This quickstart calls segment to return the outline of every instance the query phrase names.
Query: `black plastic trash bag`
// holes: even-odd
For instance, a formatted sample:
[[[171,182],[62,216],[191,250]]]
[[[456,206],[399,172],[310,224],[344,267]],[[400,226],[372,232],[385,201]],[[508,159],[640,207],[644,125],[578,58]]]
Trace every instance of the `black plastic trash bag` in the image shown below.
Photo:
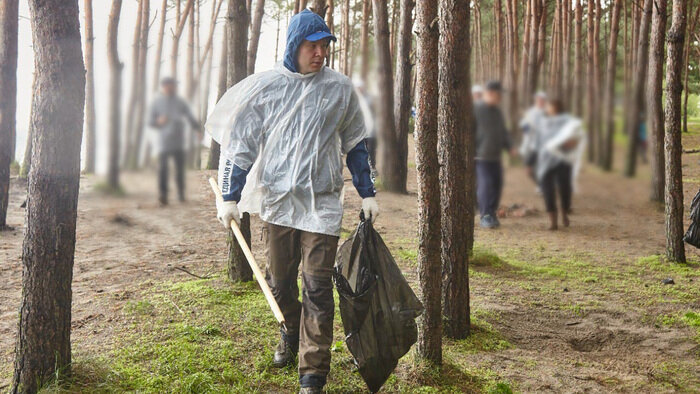
[[[693,199],[691,205],[691,211],[690,215],[691,219],[691,223],[687,231],[684,236],[684,241],[693,246],[700,249],[700,190]]]
[[[410,287],[380,236],[373,228],[372,223],[361,216],[361,221],[353,235],[339,249],[336,260],[334,279],[340,298],[340,311],[345,334],[345,342],[352,355],[362,377],[372,392],[378,391],[393,371],[399,360],[417,340],[417,328],[415,320],[423,311],[423,307]]]

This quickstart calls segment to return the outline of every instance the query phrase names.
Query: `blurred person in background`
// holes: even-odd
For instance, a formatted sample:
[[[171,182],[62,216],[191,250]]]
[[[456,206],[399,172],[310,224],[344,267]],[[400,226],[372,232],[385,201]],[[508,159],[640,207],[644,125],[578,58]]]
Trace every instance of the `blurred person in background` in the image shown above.
[[[483,90],[482,86],[478,85],[473,85],[471,89],[472,99],[473,103],[476,104],[481,102],[483,98]]]
[[[511,155],[515,155],[509,133],[500,106],[502,95],[501,83],[497,81],[491,81],[486,84],[483,94],[483,100],[474,104],[474,113],[476,124],[476,165],[477,187],[477,200],[480,213],[480,225],[484,228],[496,228],[500,225],[496,212],[500,203],[503,186],[503,177],[502,154],[504,150],[510,151]]]
[[[523,134],[521,145],[519,151],[528,170],[528,173],[533,180],[537,182],[534,176],[534,169],[537,157],[536,151],[533,147],[538,130],[542,127],[542,123],[546,115],[545,110],[547,102],[547,94],[539,90],[533,97],[534,101],[533,106],[528,109],[519,124]]]
[[[564,112],[562,101],[554,97],[546,103],[546,116],[542,121],[542,125],[533,136],[534,141],[528,154],[536,154],[536,165],[534,173],[543,196],[550,221],[549,230],[558,230],[558,212],[561,212],[562,222],[565,227],[569,226],[569,214],[571,210],[571,205],[575,174],[580,163],[584,149],[585,139],[581,121],[573,116]],[[560,209],[558,211],[556,201],[558,193],[561,203]]]
[[[168,77],[161,80],[161,93],[151,104],[149,118],[149,126],[157,131],[159,163],[158,175],[159,201],[161,205],[168,205],[168,162],[170,158],[174,159],[178,197],[181,202],[185,202],[185,188],[184,169],[186,156],[185,149],[185,121],[189,122],[193,130],[197,131],[199,140],[201,140],[201,126],[198,120],[194,117],[188,104],[177,95],[177,80]]]

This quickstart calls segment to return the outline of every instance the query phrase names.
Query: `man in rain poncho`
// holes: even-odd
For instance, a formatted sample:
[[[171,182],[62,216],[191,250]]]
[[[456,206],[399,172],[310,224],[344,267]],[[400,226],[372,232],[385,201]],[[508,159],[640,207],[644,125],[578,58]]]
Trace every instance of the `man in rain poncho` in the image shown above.
[[[326,67],[325,62],[330,40],[336,40],[321,17],[306,9],[292,18],[289,25],[284,60],[272,70],[250,76],[231,88],[220,100],[205,127],[222,146],[218,180],[225,200],[217,204],[218,218],[226,226],[233,219],[239,221],[239,209],[259,214],[264,224],[268,260],[267,280],[285,317],[286,325],[274,355],[274,365],[282,367],[292,362],[297,351],[300,384],[304,393],[321,392],[329,372],[334,310],[332,275],[343,212],[341,194],[343,186],[342,155],[346,153],[346,163],[352,175],[353,184],[363,199],[362,208],[366,217],[374,220],[378,213],[365,143],[366,131],[363,116],[350,79]],[[297,274],[300,262],[302,266],[302,302],[298,300]]]

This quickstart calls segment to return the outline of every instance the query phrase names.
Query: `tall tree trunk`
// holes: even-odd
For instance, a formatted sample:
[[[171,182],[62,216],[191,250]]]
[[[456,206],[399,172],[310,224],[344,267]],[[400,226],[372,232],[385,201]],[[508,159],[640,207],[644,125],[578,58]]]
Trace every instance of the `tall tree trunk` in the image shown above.
[[[637,147],[639,140],[639,130],[642,119],[641,115],[644,109],[644,87],[646,78],[648,62],[649,36],[652,9],[654,0],[645,0],[642,18],[640,22],[639,39],[636,63],[633,77],[632,90],[630,106],[627,112],[627,123],[626,121],[628,139],[627,154],[625,172],[625,176],[632,177],[636,174],[637,152]]]
[[[481,20],[481,16],[480,1],[478,0],[474,2],[474,9],[475,31],[476,35],[475,39],[477,55],[476,54],[475,64],[477,72],[476,73],[476,82],[483,82],[485,78],[485,71],[483,45],[483,37]],[[524,53],[523,57],[524,61],[526,61]],[[525,33],[526,38],[528,33]]]
[[[179,1],[178,2],[177,14],[175,31],[173,33],[171,55],[171,64],[170,77],[177,78],[178,65],[179,43],[186,23],[194,4],[194,0],[187,0],[184,10],[180,14]]]
[[[195,85],[194,81],[195,77],[194,63],[195,55],[195,19],[196,17],[195,12],[198,7],[193,7],[190,11],[189,17],[187,18],[188,22],[187,49],[185,67],[185,98],[190,104],[193,102],[195,94]]]
[[[125,148],[123,153],[124,157],[123,162],[125,168],[128,168],[128,164],[133,154],[134,147],[135,121],[134,113],[135,115],[139,94],[139,79],[138,75],[140,46],[141,28],[143,23],[148,24],[148,20],[143,21],[143,9],[145,2],[144,0],[138,0],[138,4],[136,22],[133,35],[131,59],[131,82],[129,99],[127,105],[126,112],[124,134]]]
[[[243,79],[247,76],[247,52],[248,34],[249,16],[244,0],[229,0],[228,7],[228,51],[227,56],[228,60],[227,81],[228,88],[232,86]]]
[[[255,72],[255,65],[260,37],[261,27],[264,11],[265,0],[257,0],[255,6],[255,10],[252,21],[251,32],[251,37],[248,44],[247,63],[247,72],[249,76]]]
[[[349,16],[350,12],[350,0],[345,0],[343,5],[342,16],[342,33],[341,62],[341,72],[346,75],[349,75],[349,68],[350,62],[349,58],[350,52],[350,48],[352,44],[352,36],[350,33],[351,29]]]
[[[327,8],[328,10],[327,0],[312,0],[311,6],[309,7],[312,11],[320,16],[325,19],[326,13]]]
[[[113,0],[108,24],[107,39],[108,46],[107,57],[110,73],[109,100],[109,134],[108,182],[109,187],[113,190],[119,190],[120,133],[121,121],[121,101],[122,79],[122,71],[123,65],[119,59],[118,54],[118,28],[121,10],[122,0]]]
[[[32,146],[33,130],[32,132],[31,121],[27,130],[27,137],[23,159],[22,164],[20,170],[19,178],[23,179],[23,180],[27,178],[31,166]],[[34,86],[36,82],[36,75],[33,80],[32,91],[34,90]],[[31,111],[33,109],[30,109],[30,120],[32,116]]]
[[[688,84],[689,82],[689,75],[690,71],[689,66],[690,46],[690,42],[692,39],[692,35],[695,31],[700,15],[700,4],[697,4],[694,16],[687,22],[687,30],[685,42],[683,70],[684,78],[684,89],[685,93],[683,103],[683,111],[682,124],[684,134],[688,132],[688,100],[690,93]],[[688,9],[688,15],[692,12],[693,3],[691,2]]]
[[[85,78],[81,44],[78,0],[29,0],[36,71],[36,82],[33,94],[31,126],[34,130],[34,156],[28,182],[27,220],[22,257],[23,268],[22,291],[12,393],[35,393],[54,375],[70,375],[71,355],[70,335],[71,319],[71,287],[75,245],[75,237],[80,170],[80,157],[85,98]]]
[[[362,0],[363,10],[362,18],[360,46],[361,58],[361,80],[366,82],[369,71],[369,22],[371,10],[371,0]]]
[[[656,0],[653,9],[651,39],[649,59],[649,69],[646,92],[646,110],[648,121],[648,129],[651,145],[651,168],[652,174],[651,201],[664,202],[665,179],[664,174],[665,169],[664,142],[664,116],[662,103],[663,89],[663,74],[665,51],[664,45],[666,31],[667,5],[667,0]]]
[[[576,0],[575,9],[575,16],[574,39],[575,43],[574,52],[574,82],[573,97],[574,101],[573,108],[573,113],[582,118],[583,114],[583,94],[584,88],[583,75],[583,47],[582,42],[583,8],[580,0]]]
[[[439,0],[439,67],[438,152],[440,164],[441,211],[442,227],[442,254],[443,312],[445,319],[445,334],[452,338],[464,338],[470,333],[470,323],[468,259],[473,239],[474,204],[472,199],[474,183],[474,134],[469,72],[470,72],[469,23],[470,6],[468,0]]]
[[[6,0],[0,3],[0,97],[3,97],[0,101],[0,231],[6,228],[7,209],[9,200],[10,174],[10,167],[14,154],[16,134],[16,121],[17,71],[18,45],[18,0]]]
[[[506,39],[505,68],[505,85],[506,91],[505,102],[506,116],[509,122],[509,127],[514,136],[517,137],[518,123],[518,100],[517,77],[517,63],[518,59],[517,46],[518,41],[517,10],[518,1],[506,0],[505,9]]]
[[[600,42],[600,36],[602,13],[602,9],[600,0],[595,0],[595,14],[594,29],[593,52],[593,90],[596,98],[592,103],[592,107],[594,134],[596,137],[595,158],[597,165],[602,165],[602,158],[604,146],[604,137],[601,125],[601,91]]]
[[[84,29],[85,35],[85,50],[86,84],[85,121],[85,165],[84,172],[90,174],[95,172],[96,150],[96,128],[95,105],[94,68],[94,41],[95,39],[93,31],[93,11],[92,0],[84,0],[84,9],[85,25]]]
[[[386,190],[394,192],[405,192],[405,177],[401,178],[402,168],[407,163],[401,163],[399,156],[399,147],[395,132],[392,64],[391,59],[389,35],[388,11],[386,1],[382,0],[373,0],[373,9],[376,55],[378,67],[378,83],[379,93],[377,109],[377,128],[380,140],[379,171],[382,182]]]
[[[411,75],[412,71],[411,58],[412,30],[412,14],[415,4],[414,0],[401,0],[400,18],[398,34],[394,102],[394,112],[398,161],[397,169],[400,173],[396,175],[400,183],[398,186],[402,192],[406,192],[407,175],[409,118],[411,110]]]
[[[438,136],[438,25],[432,22],[437,18],[437,5],[435,1],[418,0],[416,8],[417,60],[416,99],[417,113],[415,127],[416,167],[418,186],[419,224],[418,234],[419,240],[417,261],[421,300],[425,310],[419,322],[417,352],[420,357],[438,365],[442,363],[442,324],[441,301],[442,283],[441,268],[440,185],[437,150]]]
[[[615,84],[617,65],[617,44],[619,32],[619,22],[621,9],[623,0],[614,0],[612,7],[611,29],[609,38],[607,59],[606,76],[604,91],[603,126],[605,129],[605,145],[602,154],[602,168],[607,171],[612,170],[613,156],[613,139],[615,131],[614,106],[615,108]]]
[[[528,92],[527,85],[527,72],[528,56],[530,45],[530,22],[532,19],[531,11],[532,1],[527,1],[525,11],[523,14],[523,40],[521,52],[521,57],[519,71],[519,87],[521,93],[520,100],[520,106],[523,107],[527,105],[530,97],[527,97]],[[477,55],[478,57],[482,56],[479,48]],[[475,20],[479,23],[478,18]]]
[[[587,30],[587,51],[586,76],[587,83],[586,98],[586,117],[588,133],[588,151],[587,156],[589,162],[593,162],[595,150],[597,146],[597,138],[598,138],[596,126],[595,101],[597,99],[595,89],[595,75],[594,56],[595,48],[594,44],[595,38],[595,2],[592,0],[588,0],[587,7],[587,20],[586,24]]]
[[[155,55],[154,70],[154,77],[152,90],[157,91],[159,87],[160,81],[160,76],[162,59],[162,55],[163,43],[166,20],[167,10],[167,6],[168,0],[162,0],[161,7],[159,30],[158,34],[156,51]]]
[[[497,79],[503,80],[504,76],[505,51],[504,44],[504,31],[503,31],[505,24],[503,21],[502,5],[501,0],[493,0],[493,8],[495,23],[495,51],[496,61]]]
[[[665,173],[666,177],[665,196],[666,252],[668,258],[673,261],[684,263],[686,259],[683,239],[683,192],[682,173],[681,110],[683,49],[686,28],[687,2],[683,0],[673,0],[672,24],[667,36],[666,94],[665,109],[665,146],[666,160]]]
[[[138,169],[145,122],[146,102],[147,93],[145,88],[147,81],[147,69],[146,71],[147,61],[149,32],[150,6],[150,0],[141,0],[144,4],[142,11],[142,21],[140,32],[137,75],[138,85],[135,109],[133,140],[133,145],[130,156],[127,159],[127,168],[133,170]]]
[[[217,89],[217,97],[216,101],[218,102],[219,100],[227,90],[227,75],[228,55],[227,57],[228,49],[228,29],[226,25],[224,25],[224,33],[222,43]],[[218,170],[218,167],[220,155],[220,144],[213,140],[211,142],[207,169],[214,170]]]
[[[527,73],[528,89],[526,93],[526,97],[532,97],[537,89],[537,84],[539,72],[538,54],[539,42],[539,32],[540,20],[544,12],[540,0],[531,0],[532,19],[530,22],[530,44],[528,58],[528,69]]]
[[[334,15],[334,0],[328,0],[328,9],[326,17],[326,23],[330,30],[331,34],[335,34]],[[331,69],[335,67],[335,61],[336,43],[331,41],[330,48],[330,53],[327,60],[327,65],[330,65]],[[279,39],[279,20],[278,22],[278,41]]]

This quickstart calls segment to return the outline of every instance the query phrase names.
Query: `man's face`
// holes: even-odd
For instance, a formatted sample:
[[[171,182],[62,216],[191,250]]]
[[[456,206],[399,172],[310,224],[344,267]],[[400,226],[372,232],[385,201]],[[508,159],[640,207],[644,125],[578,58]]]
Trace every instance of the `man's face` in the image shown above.
[[[299,73],[306,74],[320,71],[324,64],[326,55],[327,55],[330,39],[326,38],[318,41],[313,41],[304,40],[298,50],[297,60]]]
[[[176,85],[173,83],[165,83],[161,85],[161,87],[162,93],[167,96],[171,96],[175,94],[176,90]]]
[[[483,99],[485,103],[492,106],[496,106],[500,105],[501,99],[501,94],[499,91],[495,90],[488,90],[488,89],[484,91],[483,95]]]

